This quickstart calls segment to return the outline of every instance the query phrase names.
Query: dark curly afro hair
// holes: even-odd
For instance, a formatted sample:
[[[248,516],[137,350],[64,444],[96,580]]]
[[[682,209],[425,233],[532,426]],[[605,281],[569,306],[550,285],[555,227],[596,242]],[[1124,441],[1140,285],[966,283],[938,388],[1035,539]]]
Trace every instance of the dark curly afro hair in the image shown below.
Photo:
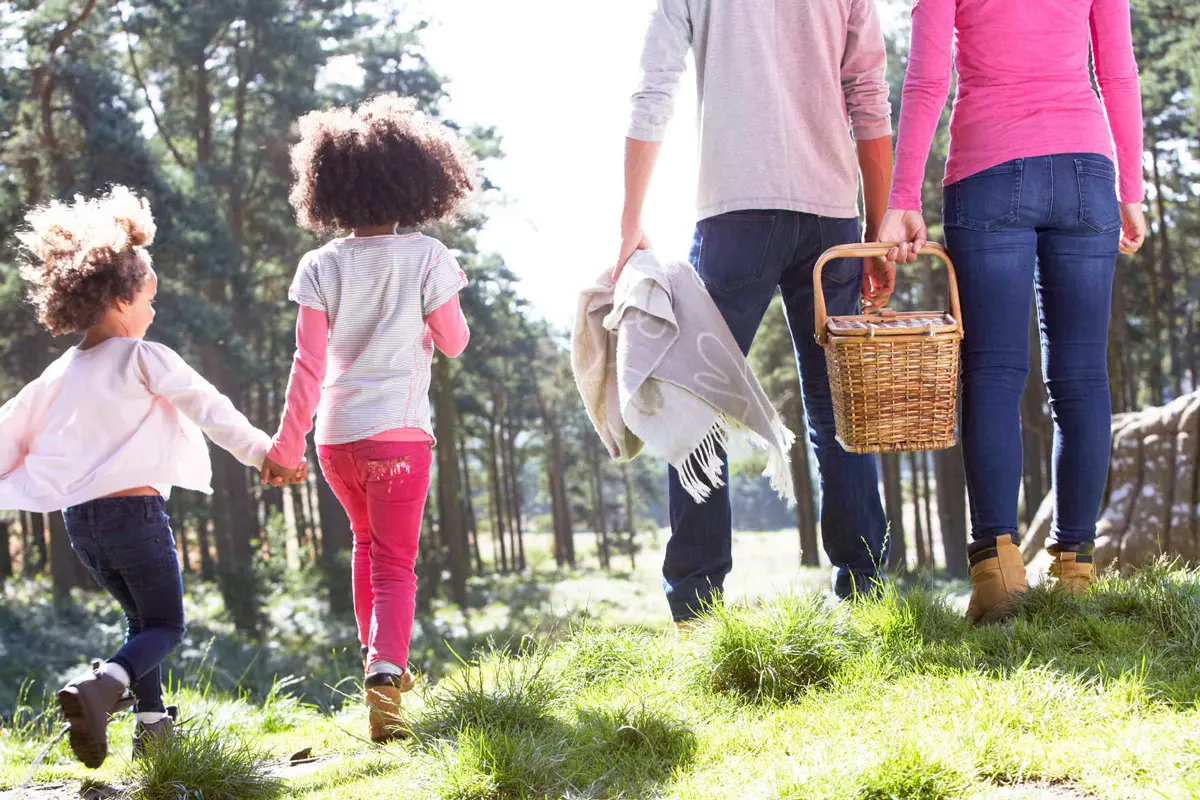
[[[55,201],[32,210],[26,216],[27,228],[16,234],[30,258],[21,268],[21,275],[29,284],[28,298],[41,324],[54,335],[80,333],[94,326],[105,312],[119,301],[132,302],[148,276],[151,260],[145,248],[154,240],[155,224],[148,204],[123,186],[114,186],[108,193],[97,198],[86,198],[77,195],[71,203]]]
[[[470,152],[452,130],[415,110],[415,103],[392,94],[377,96],[353,110],[347,106],[309,113],[299,119],[300,140],[291,151],[295,183],[289,197],[301,226],[320,235],[391,224],[414,228],[446,217],[475,189],[475,162]]]

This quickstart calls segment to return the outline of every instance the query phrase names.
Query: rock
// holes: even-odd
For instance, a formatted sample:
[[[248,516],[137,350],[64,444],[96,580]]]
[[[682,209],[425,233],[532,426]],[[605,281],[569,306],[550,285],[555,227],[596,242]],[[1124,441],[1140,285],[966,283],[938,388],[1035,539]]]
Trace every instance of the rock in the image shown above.
[[[1178,399],[1164,407],[1115,416],[1108,485],[1097,525],[1096,563],[1099,570],[1114,566],[1123,571],[1151,564],[1163,554],[1193,564],[1200,563],[1200,486],[1200,391]],[[1053,495],[1049,495],[1039,509],[1021,546],[1030,573],[1043,575],[1051,560],[1046,552],[1053,515]]]

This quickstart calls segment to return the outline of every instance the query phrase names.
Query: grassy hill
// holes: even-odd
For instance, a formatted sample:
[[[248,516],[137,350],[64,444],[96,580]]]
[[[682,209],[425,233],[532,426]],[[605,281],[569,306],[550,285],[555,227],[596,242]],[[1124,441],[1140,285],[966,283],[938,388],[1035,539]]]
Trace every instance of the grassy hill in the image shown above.
[[[410,797],[452,800],[526,798],[862,798],[1200,798],[1200,574],[1158,565],[1129,579],[1109,577],[1083,600],[1046,590],[1032,591],[1012,624],[977,630],[962,622],[959,609],[935,588],[896,589],[875,600],[839,605],[816,593],[787,593],[721,610],[685,636],[592,618],[541,626],[542,636],[522,638],[503,627],[493,647],[455,648],[464,658],[405,697],[414,737],[382,748],[367,743],[360,687],[347,679],[297,697],[298,683],[280,679],[269,689],[225,689],[215,671],[194,670],[172,694],[189,720],[182,745],[133,765],[126,753],[132,720],[125,714],[111,728],[117,754],[93,774],[72,761],[63,743],[43,752],[59,721],[28,708],[0,737],[0,797],[79,797],[80,787],[137,798],[348,798]],[[299,764],[288,756],[307,750]]]

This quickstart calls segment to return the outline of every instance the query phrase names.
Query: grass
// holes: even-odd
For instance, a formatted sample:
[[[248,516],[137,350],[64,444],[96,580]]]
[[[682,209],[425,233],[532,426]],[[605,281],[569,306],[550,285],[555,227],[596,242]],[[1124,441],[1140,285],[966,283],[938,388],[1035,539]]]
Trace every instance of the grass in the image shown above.
[[[608,627],[596,614],[537,637],[494,638],[497,643],[445,655],[453,665],[404,698],[414,737],[382,749],[365,744],[366,714],[357,700],[361,688],[345,682],[338,689],[346,703],[312,702],[297,694],[310,684],[299,676],[243,693],[225,690],[218,679],[184,681],[171,692],[196,731],[185,746],[192,747],[193,778],[176,755],[162,761],[154,782],[125,756],[131,722],[125,714],[112,726],[119,753],[94,774],[82,769],[59,742],[31,774],[36,783],[94,778],[147,798],[148,785],[200,787],[208,755],[225,746],[250,754],[251,774],[282,779],[281,797],[354,799],[393,796],[455,800],[517,800],[521,798],[764,798],[768,800],[948,800],[952,798],[1196,798],[1200,791],[1200,573],[1157,564],[1129,578],[1108,576],[1084,599],[1036,588],[1024,600],[1014,623],[981,630],[966,625],[953,601],[933,587],[889,588],[879,598],[838,605],[819,595],[790,593],[716,610],[695,630],[681,636],[634,626]],[[15,787],[25,780],[58,721],[34,693],[0,733],[0,787]],[[287,767],[287,756],[308,746],[322,762]]]

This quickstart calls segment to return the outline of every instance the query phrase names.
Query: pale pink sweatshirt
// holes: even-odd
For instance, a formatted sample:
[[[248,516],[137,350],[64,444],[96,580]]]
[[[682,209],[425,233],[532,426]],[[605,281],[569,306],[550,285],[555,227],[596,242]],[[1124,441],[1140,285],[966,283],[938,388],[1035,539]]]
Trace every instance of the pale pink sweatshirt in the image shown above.
[[[286,468],[296,468],[303,458],[326,371],[326,358],[329,335],[329,322],[326,312],[301,305],[297,321],[296,335],[297,347],[287,389],[286,406],[279,430],[274,439],[267,457]],[[447,356],[454,358],[462,353],[469,341],[469,330],[457,294],[432,312],[426,320],[434,345]],[[432,441],[431,435],[419,428],[398,428],[369,437],[369,441]]]
[[[896,159],[890,207],[920,211],[922,184],[929,150],[949,88],[952,46],[959,80],[950,127],[950,145],[944,184],[949,184],[1014,158],[1081,152],[1112,156],[1115,147],[1120,202],[1135,203],[1142,199],[1142,117],[1138,73],[1132,45],[1129,0],[916,0],[913,8],[911,52],[902,97]],[[1089,40],[1103,106],[1092,87],[1089,71]]]

